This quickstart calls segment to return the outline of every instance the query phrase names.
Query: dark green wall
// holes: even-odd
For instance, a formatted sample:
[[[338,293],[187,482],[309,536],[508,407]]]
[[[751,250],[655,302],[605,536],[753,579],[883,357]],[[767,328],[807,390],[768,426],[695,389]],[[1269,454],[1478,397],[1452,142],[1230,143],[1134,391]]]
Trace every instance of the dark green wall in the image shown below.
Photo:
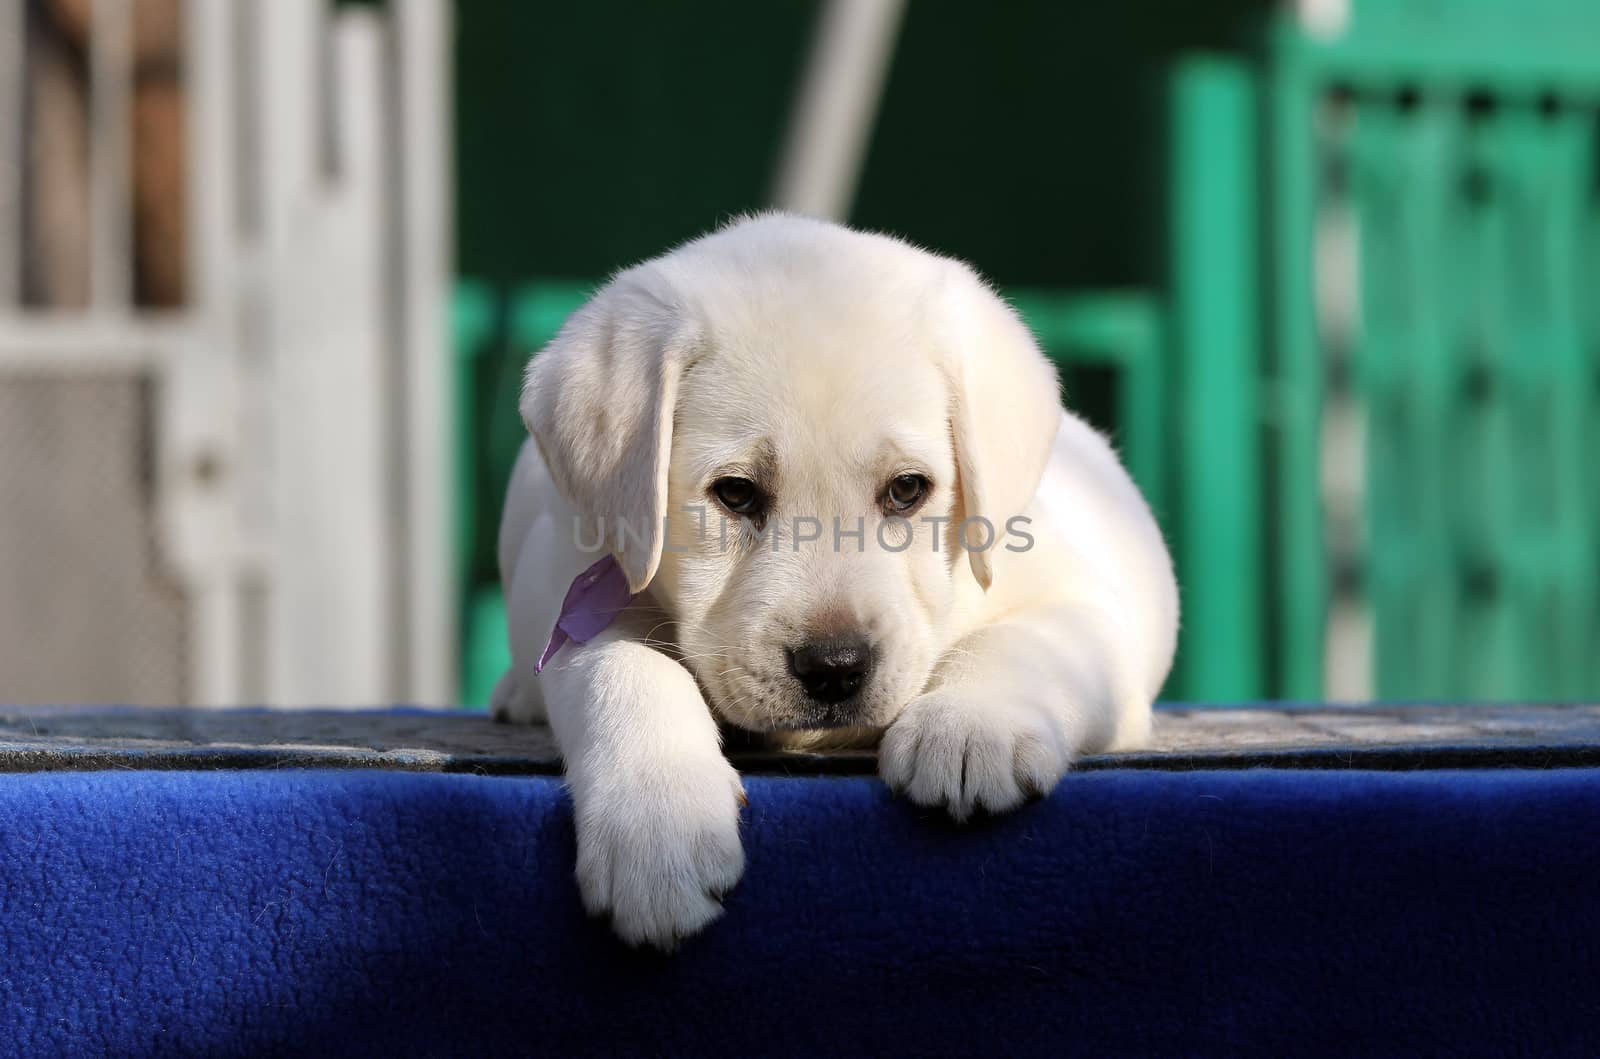
[[[763,206],[771,163],[810,28],[814,5],[805,2],[711,3],[521,3],[508,0],[462,0],[458,7],[458,171],[460,272],[488,277],[599,276],[665,249],[738,211]]]
[[[458,0],[459,271],[479,277],[600,276],[701,232],[733,213],[762,206],[817,6],[807,1],[534,3],[515,0]],[[1152,253],[1156,129],[1154,75],[1176,50],[1233,44],[1259,0],[1187,3],[954,2],[911,0],[853,220],[969,259],[1001,283],[1095,286],[1156,282],[1160,275]]]

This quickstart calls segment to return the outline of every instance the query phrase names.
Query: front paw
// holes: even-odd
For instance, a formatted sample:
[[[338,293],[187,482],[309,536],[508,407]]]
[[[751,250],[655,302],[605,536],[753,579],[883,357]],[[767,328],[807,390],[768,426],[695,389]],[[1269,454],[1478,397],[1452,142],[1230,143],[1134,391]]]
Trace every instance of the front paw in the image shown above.
[[[708,761],[618,770],[574,790],[577,812],[577,881],[586,908],[593,915],[609,914],[615,934],[631,945],[648,945],[667,950],[704,928],[722,913],[720,898],[736,884],[744,871],[744,858],[739,833],[739,811],[745,797],[737,772],[718,754]]]
[[[1014,809],[1030,797],[1048,794],[1068,768],[1072,754],[1058,722],[1041,707],[971,700],[967,693],[935,691],[915,699],[885,733],[880,746],[879,770],[887,785],[919,805],[944,808],[955,820],[966,820],[976,808],[995,813]]]

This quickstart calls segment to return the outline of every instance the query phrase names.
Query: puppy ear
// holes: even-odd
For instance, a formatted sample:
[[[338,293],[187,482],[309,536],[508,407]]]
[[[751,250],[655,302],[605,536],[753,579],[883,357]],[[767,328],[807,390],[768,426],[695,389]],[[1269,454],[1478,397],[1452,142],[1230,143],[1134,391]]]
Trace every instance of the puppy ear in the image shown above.
[[[988,524],[967,525],[963,537],[974,577],[986,592],[993,580],[993,556],[1010,518],[1023,513],[1038,487],[1063,415],[1057,374],[1018,315],[966,265],[951,261],[942,301],[948,322],[945,358],[952,391],[951,425],[965,517],[983,519]]]
[[[611,282],[569,318],[553,340],[529,364],[521,396],[520,412],[561,492],[590,527],[599,519],[605,543],[621,565],[632,593],[642,591],[654,577],[662,552],[674,407],[679,383],[694,339],[676,313],[626,273]]]

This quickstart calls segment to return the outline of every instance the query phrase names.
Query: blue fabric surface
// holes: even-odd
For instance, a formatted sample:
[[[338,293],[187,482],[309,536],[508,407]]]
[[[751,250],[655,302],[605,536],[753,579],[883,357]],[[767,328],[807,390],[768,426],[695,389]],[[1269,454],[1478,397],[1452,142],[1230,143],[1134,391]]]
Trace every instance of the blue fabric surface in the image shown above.
[[[373,772],[128,772],[0,775],[0,1049],[15,1054],[748,1054],[1470,1054],[1595,1054],[1600,1037],[1600,770],[1391,773],[1264,771],[1173,773],[1107,771],[1069,776],[1051,799],[1012,816],[959,828],[891,799],[876,780],[751,778],[744,827],[750,868],[720,923],[672,957],[628,951],[582,914],[571,875],[573,843],[568,802],[554,780]]]

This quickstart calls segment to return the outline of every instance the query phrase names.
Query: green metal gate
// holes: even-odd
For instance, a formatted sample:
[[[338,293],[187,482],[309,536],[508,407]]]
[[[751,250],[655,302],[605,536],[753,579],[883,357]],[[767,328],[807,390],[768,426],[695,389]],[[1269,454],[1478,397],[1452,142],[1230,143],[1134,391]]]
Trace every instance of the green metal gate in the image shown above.
[[[1271,334],[1266,374],[1273,525],[1270,604],[1281,639],[1270,691],[1298,698],[1320,697],[1329,685],[1330,614],[1364,610],[1373,649],[1371,689],[1383,698],[1573,699],[1600,695],[1600,326],[1600,191],[1595,160],[1600,149],[1600,9],[1593,4],[1356,1],[1343,34],[1324,39],[1286,21],[1275,28],[1264,63],[1266,176],[1272,189],[1267,294]],[[1352,488],[1331,481],[1327,447],[1341,439],[1360,456]]]

